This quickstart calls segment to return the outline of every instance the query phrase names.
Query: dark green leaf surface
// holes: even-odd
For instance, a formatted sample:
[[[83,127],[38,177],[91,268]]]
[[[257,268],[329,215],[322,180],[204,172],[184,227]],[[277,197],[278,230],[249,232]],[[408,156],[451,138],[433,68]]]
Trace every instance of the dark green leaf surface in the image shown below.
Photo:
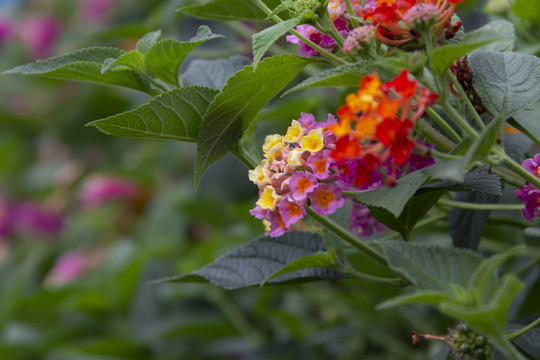
[[[224,255],[202,268],[188,275],[173,277],[160,280],[153,283],[172,282],[209,282],[227,289],[235,289],[243,287],[260,285],[266,279],[284,266],[296,260],[309,255],[313,255],[324,250],[321,237],[315,233],[295,232],[289,232],[275,238],[263,236]],[[346,276],[324,268],[307,268],[281,275],[268,281],[269,284],[276,284],[335,279],[343,278]]]
[[[540,99],[540,88],[538,84],[540,80],[540,59],[534,56],[518,53],[507,52],[503,53],[494,51],[479,51],[469,56],[469,64],[473,71],[473,85],[482,100],[483,104],[490,113],[495,116],[500,114],[506,119],[524,110]]]
[[[194,142],[198,140],[200,124],[209,104],[219,91],[202,87],[187,87],[177,89],[160,95],[149,102],[134,110],[89,123],[88,126],[94,126],[103,132],[112,135],[133,137],[162,138]]]
[[[287,274],[296,271],[305,269],[316,268],[325,268],[332,269],[335,267],[332,258],[326,253],[317,253],[319,254],[307,255],[302,257],[284,266],[266,279],[262,282],[265,283],[281,275]]]
[[[196,17],[207,19],[231,21],[234,20],[242,21],[259,20],[265,20],[267,16],[252,0],[215,0],[204,4],[184,7],[177,10]],[[280,0],[264,0],[263,2],[271,9],[273,9],[280,4]]]
[[[181,64],[189,52],[201,44],[209,40],[222,37],[222,35],[213,34],[207,26],[203,25],[198,28],[197,35],[187,42],[181,42],[171,39],[164,39],[153,44],[144,55],[144,64],[147,70],[153,75],[166,82],[173,85],[179,85],[178,77]]]
[[[264,59],[254,71],[252,66],[247,66],[229,79],[226,84],[210,105],[201,125],[200,139],[197,150],[197,159],[195,169],[195,181],[196,187],[208,167],[228,152],[242,136],[243,133],[257,113],[293,79],[311,60],[291,55],[282,55]]]
[[[125,52],[117,48],[96,47],[92,47],[79,50],[40,61],[21,66],[6,71],[1,74],[15,74],[39,76],[61,79],[122,86],[142,91],[146,90],[137,74],[131,71],[122,71],[102,73],[101,69],[106,60],[110,58],[118,58]]]
[[[383,250],[391,268],[404,276],[416,287],[423,290],[436,290],[444,292],[450,291],[449,284],[453,283],[466,288],[469,283],[471,275],[478,266],[482,260],[480,256],[467,250],[435,246],[431,245],[408,243],[401,241],[388,241],[378,244]]]

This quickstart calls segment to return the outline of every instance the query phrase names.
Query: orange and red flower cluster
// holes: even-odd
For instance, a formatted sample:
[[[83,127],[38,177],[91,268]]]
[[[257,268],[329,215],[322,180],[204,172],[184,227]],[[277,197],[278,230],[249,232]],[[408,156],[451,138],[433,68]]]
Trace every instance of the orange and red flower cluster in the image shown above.
[[[391,163],[386,174],[387,184],[391,184],[395,179],[397,174],[397,168],[406,164],[415,148],[419,148],[423,154],[427,152],[425,145],[417,142],[410,138],[410,133],[415,123],[424,113],[426,107],[432,105],[439,95],[431,93],[426,87],[419,87],[416,81],[410,80],[406,69],[401,72],[399,76],[388,82],[382,83],[377,74],[363,76],[358,92],[346,96],[346,104],[338,108],[338,116],[340,121],[329,128],[337,137],[331,157],[339,162],[356,159],[356,168],[353,185],[357,187],[362,186],[370,182],[371,177],[370,173],[379,168],[384,164]]]
[[[372,21],[377,27],[376,37],[380,41],[390,45],[399,46],[414,40],[418,37],[418,32],[413,30],[419,30],[424,26],[431,29],[432,33],[437,36],[441,35],[443,30],[446,28],[448,37],[452,37],[461,25],[461,21],[451,25],[451,20],[458,3],[466,0],[378,0],[375,8],[369,7],[365,7],[362,12],[361,16],[366,20]]]

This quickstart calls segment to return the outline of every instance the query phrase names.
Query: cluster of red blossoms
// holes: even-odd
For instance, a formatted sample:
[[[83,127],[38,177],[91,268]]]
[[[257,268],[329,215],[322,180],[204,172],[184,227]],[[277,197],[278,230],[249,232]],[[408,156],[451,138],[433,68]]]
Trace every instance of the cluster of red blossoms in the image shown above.
[[[394,46],[399,46],[414,40],[418,39],[418,30],[429,28],[436,37],[441,36],[442,32],[446,29],[446,38],[452,38],[461,25],[461,22],[451,23],[452,16],[459,2],[466,0],[378,0],[375,8],[365,7],[360,15],[366,20],[372,21],[373,25],[377,26],[376,36],[378,40],[386,44]]]
[[[339,122],[329,128],[338,138],[332,157],[338,161],[343,162],[350,159],[361,160],[356,166],[353,185],[359,187],[369,183],[371,178],[370,172],[380,168],[383,164],[387,164],[388,170],[385,175],[387,185],[394,185],[400,167],[404,166],[410,159],[415,148],[419,150],[421,154],[429,154],[429,149],[422,143],[411,139],[410,133],[416,122],[424,113],[427,106],[432,105],[438,96],[425,87],[419,87],[416,81],[410,80],[406,69],[390,82],[382,83],[376,73],[364,76],[362,80],[358,92],[346,96],[346,104],[338,109]]]
[[[437,96],[424,87],[418,87],[417,82],[409,79],[407,70],[403,70],[400,75],[389,82],[382,83],[376,73],[364,76],[357,92],[347,96],[345,105],[338,109],[339,122],[330,114],[326,122],[315,122],[312,114],[302,114],[301,118],[292,122],[284,136],[277,134],[267,136],[263,148],[265,158],[258,167],[250,171],[250,178],[259,188],[259,200],[250,214],[266,221],[271,236],[278,236],[289,230],[306,215],[305,207],[310,206],[316,212],[322,215],[332,214],[346,202],[341,191],[373,189],[384,185],[393,186],[399,176],[433,164],[429,147],[420,140],[416,141],[410,135],[416,122],[424,113],[426,106],[433,104]],[[385,228],[371,216],[366,206],[355,203],[351,216],[350,229],[361,235],[370,235]]]

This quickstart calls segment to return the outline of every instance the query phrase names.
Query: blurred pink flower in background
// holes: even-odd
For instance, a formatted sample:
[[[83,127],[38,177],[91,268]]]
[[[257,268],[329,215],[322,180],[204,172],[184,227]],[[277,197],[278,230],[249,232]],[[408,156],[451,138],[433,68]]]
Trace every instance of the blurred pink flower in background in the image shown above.
[[[105,175],[94,175],[85,181],[82,186],[80,194],[80,199],[83,207],[89,208],[99,206],[116,200],[127,201],[133,200],[137,194],[138,186],[132,181],[127,179]]]
[[[11,20],[1,15],[0,16],[0,45],[3,45],[2,44],[5,40],[10,38],[13,32],[13,24]]]
[[[80,13],[85,20],[91,23],[98,24],[102,23],[115,7],[117,0],[84,0],[80,2],[80,7],[79,9]]]
[[[101,264],[103,260],[103,255],[102,251],[97,250],[89,253],[77,252],[79,251],[68,252],[60,256],[55,263],[47,278],[46,283],[53,286],[61,286],[70,283],[84,275]]]
[[[28,50],[31,55],[36,58],[44,58],[50,55],[53,48],[62,31],[62,27],[59,19],[53,16],[47,15],[38,15],[34,14],[23,18],[16,26],[16,34]]]

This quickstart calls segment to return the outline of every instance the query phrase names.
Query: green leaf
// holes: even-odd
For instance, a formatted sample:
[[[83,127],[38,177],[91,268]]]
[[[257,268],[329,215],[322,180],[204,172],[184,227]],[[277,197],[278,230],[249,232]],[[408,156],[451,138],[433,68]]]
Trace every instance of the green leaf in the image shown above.
[[[178,9],[178,11],[186,13],[195,17],[207,19],[222,20],[229,21],[233,20],[244,21],[257,20],[261,21],[266,19],[267,15],[251,0],[215,0],[201,5],[189,6]],[[262,0],[272,10],[282,2],[278,0]]]
[[[227,289],[235,289],[243,287],[260,285],[263,281],[286,265],[305,256],[312,255],[324,250],[321,237],[316,233],[294,232],[289,232],[279,237],[272,237],[262,236],[222,256],[206,266],[187,275],[179,276],[158,280],[152,283],[175,282],[209,282]],[[281,275],[268,281],[269,284],[280,284],[320,280],[339,279],[347,276],[324,268],[308,268]]]
[[[252,39],[253,57],[253,69],[256,70],[257,65],[260,60],[271,45],[282,36],[288,32],[292,28],[299,24],[301,18],[291,18],[291,19],[278,23],[259,32],[253,35]]]
[[[537,22],[540,17],[540,1],[536,0],[517,0],[513,3],[512,10],[513,14],[519,18],[526,19],[532,21]]]
[[[530,330],[526,333],[517,338],[516,338],[511,341],[515,344],[523,351],[534,359],[540,358],[540,327],[537,327]]]
[[[311,255],[307,255],[300,258],[284,266],[274,273],[265,279],[261,284],[261,286],[268,282],[268,281],[284,274],[287,274],[296,271],[306,269],[317,268],[321,268],[334,269],[335,267],[334,261],[335,257],[335,253],[333,252],[331,253],[319,253]]]
[[[146,91],[138,75],[131,71],[125,71],[109,72],[102,74],[101,69],[106,60],[110,58],[118,58],[125,52],[117,48],[96,47],[92,47],[79,50],[14,68],[3,72],[2,75],[11,74],[16,74],[47,77],[52,78],[122,86],[142,91]]]
[[[233,75],[239,70],[245,66],[250,64],[251,60],[243,56],[234,56],[226,59],[210,60],[196,59],[190,62],[187,68],[180,77],[180,84],[183,86],[190,86],[194,85],[203,86],[219,90],[221,90],[226,83],[228,78]]]
[[[398,185],[391,187],[382,187],[371,190],[364,191],[353,196],[354,200],[365,205],[382,208],[388,211],[396,217],[400,215],[411,197],[413,196],[416,191],[425,181],[428,177],[423,173],[419,171],[407,175],[398,180]]]
[[[145,70],[143,62],[143,54],[138,51],[133,50],[124,53],[119,57],[115,59],[111,58],[106,60],[103,65],[101,72],[104,73],[108,71],[131,70],[144,73]]]
[[[387,241],[379,244],[383,251],[392,269],[405,277],[417,288],[423,290],[434,290],[449,294],[450,290],[448,284],[453,283],[459,285],[465,289],[469,283],[470,276],[479,265],[482,260],[480,256],[467,250],[412,243],[408,243],[401,241]]]
[[[484,165],[471,171],[464,177],[463,181],[443,181],[422,186],[421,190],[432,189],[443,189],[447,191],[472,191],[498,196],[502,196],[502,188],[501,179],[494,173],[490,171],[490,166]]]
[[[197,186],[202,176],[208,167],[228,152],[241,137],[255,115],[295,77],[311,60],[291,55],[282,55],[268,58],[260,62],[256,70],[251,66],[247,66],[230,78],[221,92],[216,97],[210,105],[201,125],[200,139],[198,144],[195,171],[195,185]]]
[[[537,102],[518,114],[508,121],[509,124],[513,126],[512,121],[513,120],[518,123],[517,129],[525,134],[531,138],[536,144],[540,146],[540,102]]]
[[[461,57],[483,45],[487,44],[494,40],[485,40],[469,43],[464,43],[456,45],[448,45],[441,47],[436,48],[431,54],[430,65],[434,73],[439,76],[443,77],[450,66],[455,61]]]
[[[223,35],[213,34],[207,26],[203,25],[197,30],[197,35],[187,42],[180,42],[173,39],[164,39],[153,44],[144,55],[144,65],[149,72],[160,79],[172,85],[179,86],[178,76],[181,64],[187,55],[195,48],[201,44],[211,39],[223,37]]]
[[[86,126],[94,126],[106,134],[131,137],[160,138],[196,142],[198,138],[200,125],[205,112],[212,100],[219,91],[202,87],[187,87],[177,89],[160,95],[141,107],[127,112],[91,122]]]
[[[482,50],[507,51],[512,51],[514,47],[514,43],[516,40],[515,30],[513,25],[511,22],[504,20],[495,20],[485,25],[480,28],[467,33],[464,35],[463,43],[469,43],[486,41],[486,43],[473,51]]]
[[[156,42],[157,42],[159,38],[161,35],[161,30],[159,30],[152,32],[148,33],[141,38],[137,43],[135,49],[137,51],[143,54],[147,52],[150,47]]]
[[[473,72],[473,86],[481,98],[484,106],[494,116],[501,115],[505,119],[514,115],[524,110],[540,99],[540,88],[538,84],[540,80],[540,59],[534,56],[519,53],[488,51],[480,51],[471,55],[468,60]]]
[[[433,305],[437,306],[439,304],[443,301],[449,301],[453,299],[449,294],[441,292],[435,291],[417,291],[413,293],[401,295],[390,299],[383,302],[376,307],[377,310],[381,310],[403,305],[418,303],[424,303]]]

